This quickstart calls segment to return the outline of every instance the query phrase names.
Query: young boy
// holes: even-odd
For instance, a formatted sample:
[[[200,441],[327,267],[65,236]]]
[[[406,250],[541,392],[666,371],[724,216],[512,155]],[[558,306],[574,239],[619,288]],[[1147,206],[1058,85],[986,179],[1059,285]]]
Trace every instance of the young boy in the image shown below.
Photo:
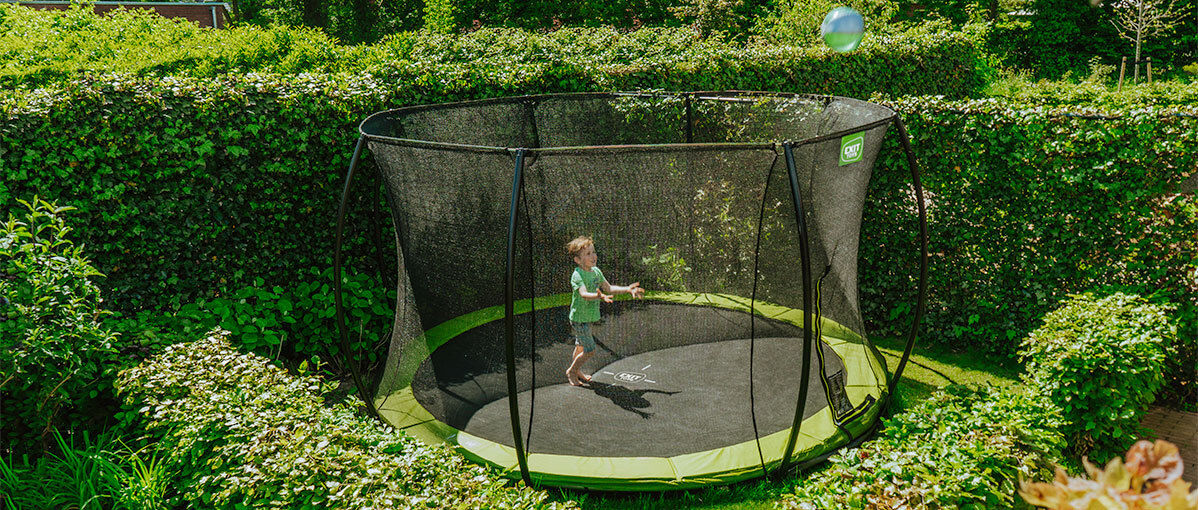
[[[567,243],[566,249],[576,265],[571,277],[571,284],[573,291],[569,315],[575,346],[571,365],[566,369],[567,380],[575,387],[591,381],[591,377],[581,373],[580,369],[584,363],[594,355],[596,343],[590,327],[600,319],[599,301],[612,303],[614,294],[626,293],[638,299],[644,296],[644,290],[639,287],[639,282],[626,286],[617,286],[609,284],[596,264],[597,260],[593,240],[586,236],[581,236]]]

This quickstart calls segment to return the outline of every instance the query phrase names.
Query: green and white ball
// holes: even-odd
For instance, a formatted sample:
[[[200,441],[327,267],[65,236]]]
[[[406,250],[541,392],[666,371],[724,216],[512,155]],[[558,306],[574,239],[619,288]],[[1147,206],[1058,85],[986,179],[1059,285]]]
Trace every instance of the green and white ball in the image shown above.
[[[829,47],[838,52],[848,52],[857,48],[860,44],[864,31],[864,21],[860,13],[849,7],[837,7],[826,15],[821,25],[821,35],[824,41]]]

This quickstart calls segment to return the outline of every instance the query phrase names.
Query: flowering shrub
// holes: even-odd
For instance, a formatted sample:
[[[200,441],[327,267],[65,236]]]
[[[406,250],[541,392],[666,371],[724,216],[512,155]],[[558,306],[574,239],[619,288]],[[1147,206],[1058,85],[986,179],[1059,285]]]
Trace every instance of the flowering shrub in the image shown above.
[[[1019,493],[1028,503],[1053,510],[1186,510],[1198,508],[1198,490],[1189,492],[1191,484],[1182,480],[1184,465],[1176,446],[1166,441],[1157,440],[1156,442],[1139,441],[1127,452],[1125,464],[1118,456],[1111,460],[1104,469],[1099,469],[1085,459],[1084,464],[1089,478],[1071,478],[1058,467],[1053,483],[1029,483],[1021,481]]]

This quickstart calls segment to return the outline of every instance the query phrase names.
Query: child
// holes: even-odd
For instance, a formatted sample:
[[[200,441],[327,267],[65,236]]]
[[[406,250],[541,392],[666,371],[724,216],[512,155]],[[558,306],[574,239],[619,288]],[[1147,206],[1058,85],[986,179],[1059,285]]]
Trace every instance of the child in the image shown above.
[[[590,327],[600,319],[599,301],[611,303],[615,293],[626,293],[638,299],[644,296],[644,290],[639,287],[639,282],[624,287],[620,286],[610,285],[596,265],[597,260],[593,240],[586,236],[581,236],[569,242],[565,248],[577,266],[571,275],[571,284],[573,291],[569,315],[575,346],[571,365],[565,370],[570,385],[579,386],[590,381],[591,377],[581,373],[580,369],[585,362],[594,355],[596,343]]]

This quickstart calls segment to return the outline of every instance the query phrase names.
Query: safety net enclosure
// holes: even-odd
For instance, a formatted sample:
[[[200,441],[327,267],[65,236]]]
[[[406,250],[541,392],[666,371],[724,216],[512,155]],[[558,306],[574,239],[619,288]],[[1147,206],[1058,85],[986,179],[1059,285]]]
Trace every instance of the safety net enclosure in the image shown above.
[[[874,161],[895,113],[886,107],[848,98],[766,93],[722,92],[662,94],[597,93],[530,96],[405,108],[373,114],[362,123],[357,157],[365,144],[375,159],[386,187],[398,243],[398,303],[385,365],[371,403],[390,425],[429,442],[449,442],[473,460],[499,467],[532,482],[608,490],[655,490],[731,482],[818,460],[871,432],[891,391],[887,364],[866,337],[858,298],[857,259],[862,213]],[[638,284],[647,291],[641,300],[622,294],[601,305],[600,320],[592,328],[598,349],[582,369],[594,378],[585,386],[570,386],[566,373],[576,349],[569,319],[574,263],[564,245],[578,236],[591,236],[603,275],[612,285]]]

